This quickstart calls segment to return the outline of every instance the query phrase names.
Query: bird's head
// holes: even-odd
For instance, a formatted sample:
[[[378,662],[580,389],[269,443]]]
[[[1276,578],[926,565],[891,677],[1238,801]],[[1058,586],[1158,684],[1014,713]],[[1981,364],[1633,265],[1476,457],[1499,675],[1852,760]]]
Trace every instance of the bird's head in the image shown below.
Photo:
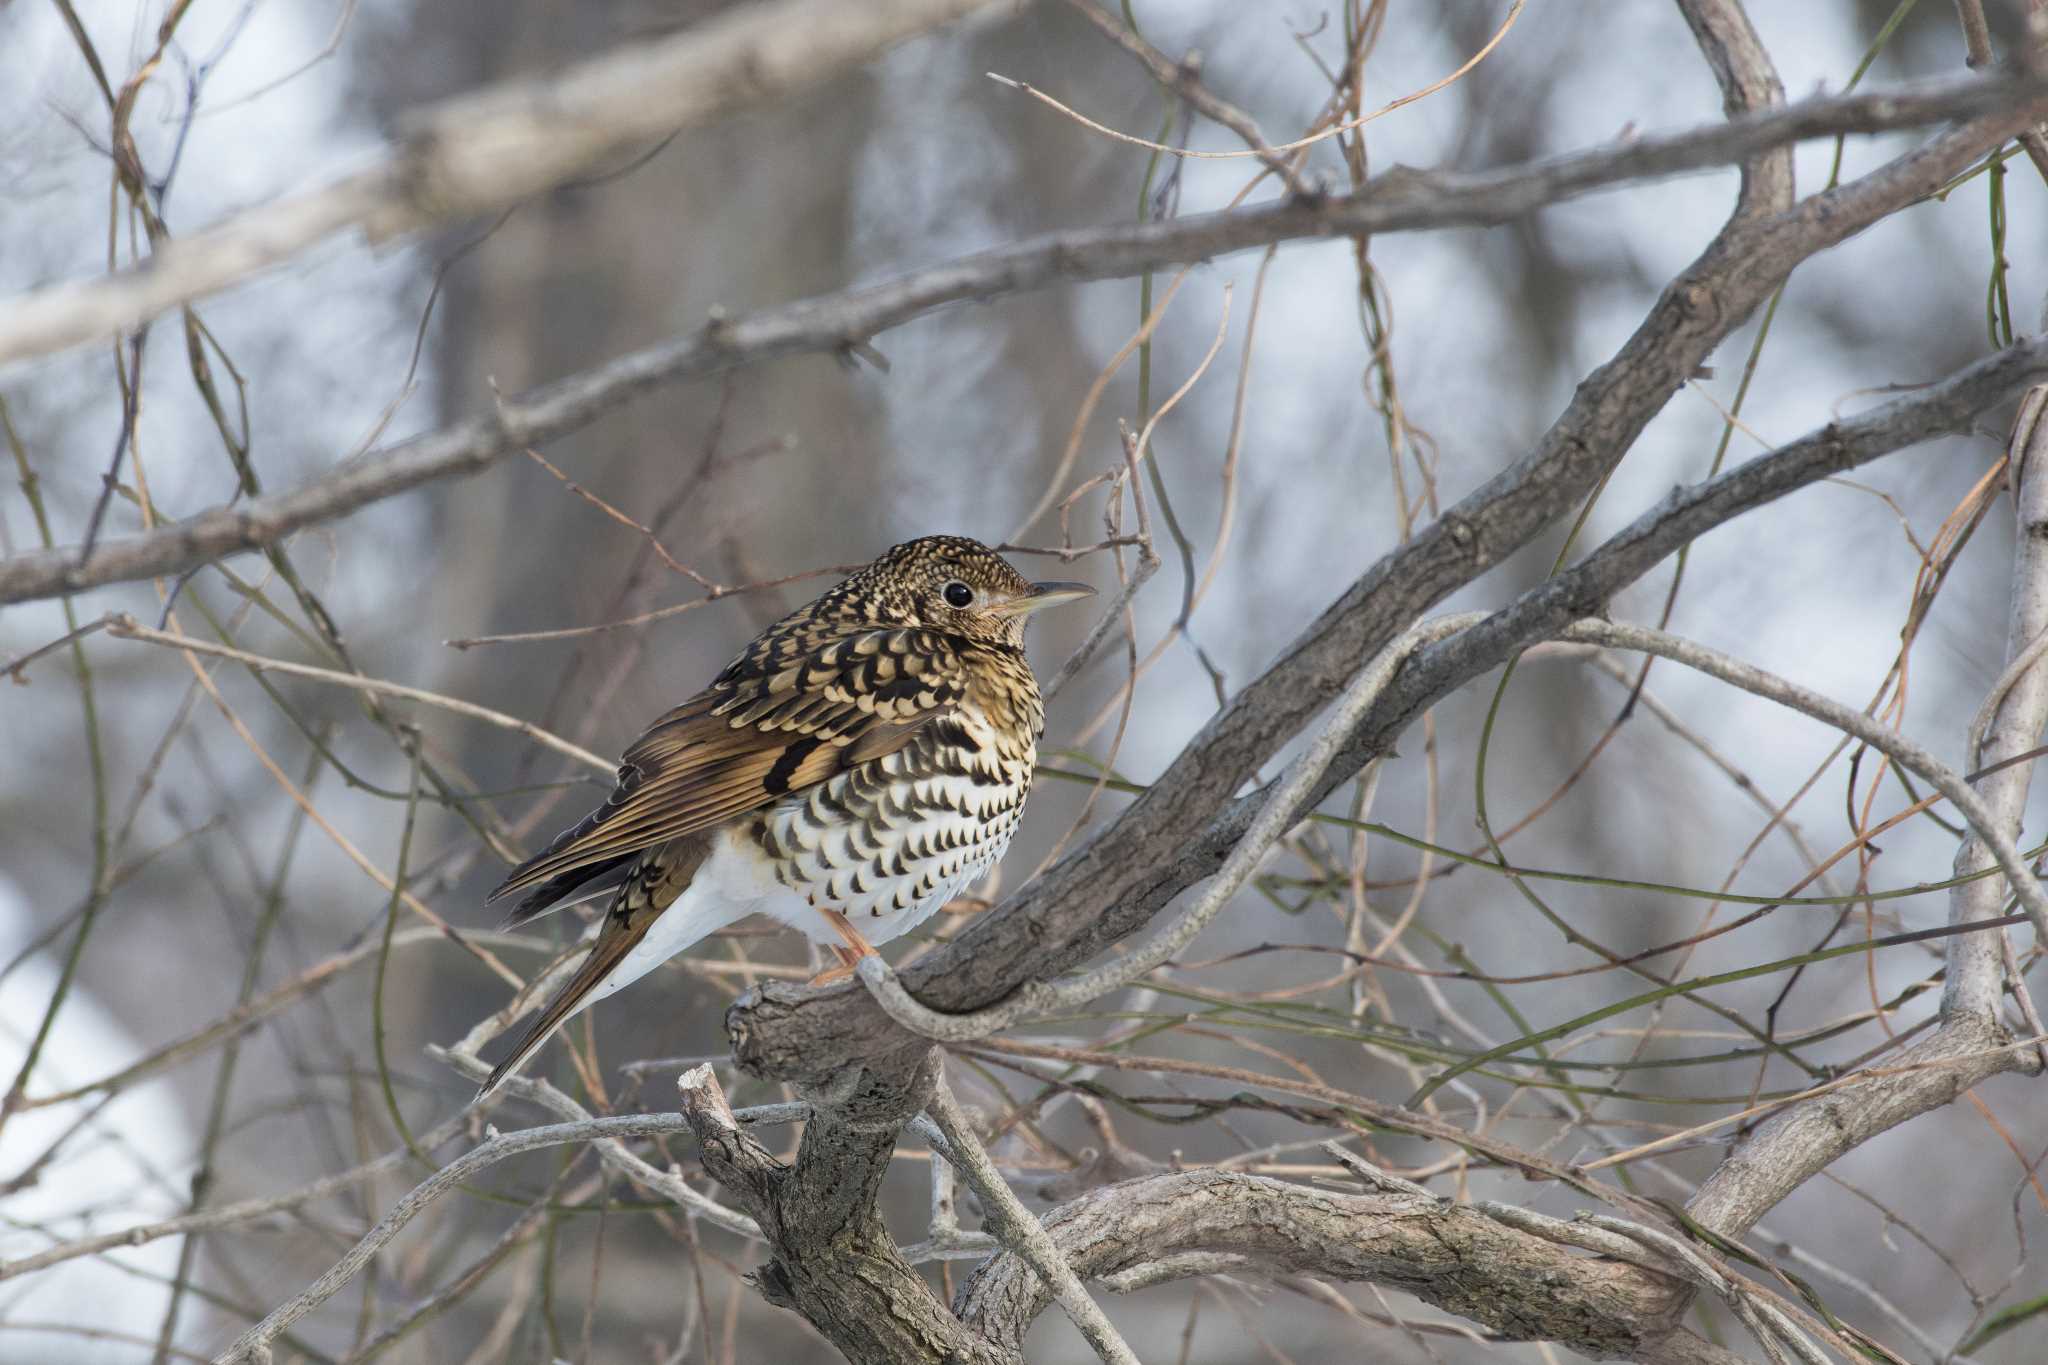
[[[1083,582],[1029,581],[993,550],[967,537],[934,535],[896,545],[841,586],[859,599],[876,624],[924,627],[992,645],[1021,648],[1027,618],[1044,607],[1092,596],[1096,590]]]

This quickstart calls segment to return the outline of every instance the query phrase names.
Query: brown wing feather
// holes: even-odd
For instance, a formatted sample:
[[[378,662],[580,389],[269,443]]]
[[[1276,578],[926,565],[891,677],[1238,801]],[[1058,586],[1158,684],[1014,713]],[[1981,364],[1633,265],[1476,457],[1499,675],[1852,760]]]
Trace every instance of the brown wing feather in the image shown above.
[[[755,647],[721,674],[713,686],[665,714],[625,751],[616,788],[606,802],[517,869],[490,895],[492,900],[587,866],[717,825],[900,748],[924,725],[953,711],[966,684],[959,656],[945,636],[917,629],[857,631],[819,642],[793,658],[789,650]]]

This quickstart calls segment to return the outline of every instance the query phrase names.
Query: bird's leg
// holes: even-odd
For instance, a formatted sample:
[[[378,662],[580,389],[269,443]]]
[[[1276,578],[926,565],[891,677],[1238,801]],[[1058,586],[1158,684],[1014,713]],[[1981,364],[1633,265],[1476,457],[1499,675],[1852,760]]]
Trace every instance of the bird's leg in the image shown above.
[[[818,906],[818,912],[845,943],[828,945],[840,960],[840,965],[818,973],[808,984],[815,986],[829,985],[851,977],[861,958],[878,955],[877,951],[854,927],[842,912]]]
[[[878,955],[878,951],[859,933],[847,916],[838,911],[827,908],[820,908],[819,912],[842,939],[850,953],[842,953],[842,959],[855,962],[861,958]]]

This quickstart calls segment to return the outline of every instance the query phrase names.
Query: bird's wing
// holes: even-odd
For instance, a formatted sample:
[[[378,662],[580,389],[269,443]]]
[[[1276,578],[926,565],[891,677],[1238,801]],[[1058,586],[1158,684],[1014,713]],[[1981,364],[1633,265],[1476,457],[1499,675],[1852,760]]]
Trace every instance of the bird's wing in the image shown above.
[[[848,633],[798,649],[756,647],[731,664],[708,689],[665,714],[625,752],[615,787],[607,802],[518,868],[490,895],[491,900],[724,822],[900,748],[921,728],[951,713],[964,695],[965,673],[959,654],[947,636],[917,629],[874,629]]]

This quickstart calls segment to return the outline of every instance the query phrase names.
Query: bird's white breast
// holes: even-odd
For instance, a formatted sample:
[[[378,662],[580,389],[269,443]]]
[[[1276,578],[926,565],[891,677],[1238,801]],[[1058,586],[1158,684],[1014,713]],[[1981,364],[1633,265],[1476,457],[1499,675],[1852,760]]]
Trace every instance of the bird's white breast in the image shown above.
[[[904,747],[777,804],[760,817],[761,842],[773,857],[782,883],[800,891],[809,905],[840,911],[871,942],[883,942],[915,927],[980,878],[1002,857],[1019,823],[1030,774],[1030,760],[1004,762],[984,720],[968,713],[952,728],[933,727]],[[799,925],[816,938],[820,926]]]

